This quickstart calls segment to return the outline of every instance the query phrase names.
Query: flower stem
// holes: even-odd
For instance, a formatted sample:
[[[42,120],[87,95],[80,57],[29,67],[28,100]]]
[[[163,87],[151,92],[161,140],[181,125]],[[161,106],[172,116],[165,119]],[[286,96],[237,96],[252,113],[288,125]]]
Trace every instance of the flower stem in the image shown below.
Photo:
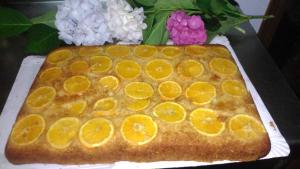
[[[188,9],[184,9],[170,8],[165,9],[163,8],[158,8],[160,9],[144,11],[145,14],[154,13],[158,11],[170,11],[181,10],[190,11],[194,11],[196,13],[201,13],[201,10],[199,9],[194,8]]]
[[[274,16],[272,15],[268,15],[264,16],[258,15],[259,16],[255,15],[251,15],[247,17],[250,19],[263,19],[264,20],[274,18]]]

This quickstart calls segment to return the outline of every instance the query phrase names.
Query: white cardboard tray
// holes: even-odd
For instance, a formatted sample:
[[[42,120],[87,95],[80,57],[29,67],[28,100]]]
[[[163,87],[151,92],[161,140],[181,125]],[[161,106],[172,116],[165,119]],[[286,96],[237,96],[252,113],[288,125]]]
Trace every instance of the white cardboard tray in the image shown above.
[[[14,122],[35,77],[44,61],[44,57],[38,56],[28,56],[23,61],[12,88],[0,117],[0,169],[4,168],[17,169],[56,169],[64,169],[81,168],[90,169],[123,168],[129,168],[133,169],[138,168],[165,168],[174,167],[193,166],[208,165],[228,163],[237,162],[235,161],[216,161],[211,163],[191,161],[162,161],[146,163],[140,163],[124,161],[117,162],[113,164],[76,165],[67,165],[45,164],[33,164],[15,165],[10,163],[6,158],[4,153],[7,140]],[[279,157],[284,157],[289,155],[290,149],[286,141],[280,132],[276,124],[267,109],[261,98],[254,87],[237,58],[227,38],[223,36],[218,36],[210,43],[225,45],[231,52],[246,83],[247,88],[250,92],[256,105],[261,118],[271,140],[271,149],[268,155],[261,159],[267,159]]]

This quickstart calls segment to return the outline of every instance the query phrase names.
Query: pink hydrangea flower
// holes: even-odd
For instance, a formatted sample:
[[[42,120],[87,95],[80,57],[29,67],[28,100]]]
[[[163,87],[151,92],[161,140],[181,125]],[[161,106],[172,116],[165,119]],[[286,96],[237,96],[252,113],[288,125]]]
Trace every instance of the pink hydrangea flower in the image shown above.
[[[189,16],[183,11],[176,11],[171,14],[171,15],[167,21],[167,30],[169,31],[170,35],[171,38],[176,45],[201,44],[202,44],[206,42],[207,38],[206,30],[203,22],[200,16]]]

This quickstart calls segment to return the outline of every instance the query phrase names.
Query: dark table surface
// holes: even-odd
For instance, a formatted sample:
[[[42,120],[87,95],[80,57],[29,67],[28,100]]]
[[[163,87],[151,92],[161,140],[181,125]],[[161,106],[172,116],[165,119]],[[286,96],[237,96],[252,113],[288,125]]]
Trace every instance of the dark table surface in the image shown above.
[[[271,57],[258,39],[254,30],[249,23],[245,23],[241,27],[246,30],[246,34],[242,34],[233,30],[227,34],[233,48],[237,54],[238,58],[250,79],[254,85],[275,121],[284,137],[285,137],[291,149],[291,154],[287,157],[278,158],[266,160],[261,160],[253,162],[247,162],[203,167],[206,168],[258,168],[290,168],[293,161],[300,158],[299,149],[300,151],[300,102],[290,87]],[[5,39],[0,39],[0,76],[1,80],[0,85],[0,110],[2,110],[24,57],[28,55],[25,50],[26,39],[22,36]],[[39,15],[50,9],[56,9],[57,1],[40,2],[31,3],[25,2],[14,3],[7,5],[21,11],[30,17]]]

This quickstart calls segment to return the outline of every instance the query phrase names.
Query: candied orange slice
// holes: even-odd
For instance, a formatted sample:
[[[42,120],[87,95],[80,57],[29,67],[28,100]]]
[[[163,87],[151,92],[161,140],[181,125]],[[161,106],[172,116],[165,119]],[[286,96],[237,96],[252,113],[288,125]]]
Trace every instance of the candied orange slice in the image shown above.
[[[152,96],[154,93],[154,91],[151,85],[147,83],[143,82],[132,82],[126,85],[124,90],[126,95],[134,99],[146,99],[152,97]]]
[[[104,55],[94,55],[96,56],[91,56],[89,60],[90,64],[92,65],[102,63],[108,60],[112,60],[110,58]]]
[[[111,90],[115,90],[117,89],[119,85],[119,81],[117,77],[113,76],[106,76],[102,77],[102,78],[98,80],[97,84],[104,88]]]
[[[235,96],[244,96],[247,92],[245,87],[241,81],[235,80],[227,80],[225,81],[224,81],[221,85],[223,92],[230,95]]]
[[[43,132],[45,128],[45,122],[44,118],[40,115],[36,114],[31,114],[24,117],[18,121],[15,124],[11,134],[11,141],[16,144],[21,145],[27,145],[35,142],[40,136]]]
[[[87,106],[87,101],[83,100],[80,100],[76,101],[64,104],[63,107],[67,110],[68,114],[73,115],[78,115],[83,113]]]
[[[194,56],[203,56],[207,51],[207,47],[196,45],[190,45],[185,48],[185,52],[187,55]]]
[[[145,68],[146,74],[151,78],[155,80],[162,80],[170,76],[173,72],[173,68],[171,64],[167,61],[163,59],[155,59],[149,62],[148,62]]]
[[[225,47],[217,46],[214,46],[210,47],[210,52],[212,52],[215,57],[230,57],[231,55],[229,51],[229,49],[228,51]]]
[[[182,88],[181,87],[177,82],[173,81],[166,81],[161,83],[160,83],[158,87],[158,91],[162,99],[167,100],[173,100],[180,96],[182,92]]]
[[[210,109],[199,108],[195,110],[190,114],[190,121],[192,126],[201,134],[208,136],[216,136],[221,134],[225,129],[225,123],[219,120],[218,117],[217,113]]]
[[[232,75],[236,73],[237,72],[237,68],[235,64],[231,61],[227,59],[221,58],[216,58],[212,59],[209,63],[209,66],[211,70],[217,73],[224,75]]]
[[[137,77],[141,74],[141,69],[140,65],[136,62],[132,60],[122,60],[116,64],[115,71],[117,75],[124,79],[133,79]]]
[[[181,62],[177,67],[177,73],[182,76],[184,77],[191,78],[197,77],[202,75],[204,71],[204,67],[203,64],[195,60],[191,59]]]
[[[73,76],[64,81],[64,85],[63,86],[65,91],[66,91],[71,94],[79,94],[84,92],[88,90],[90,86],[91,83],[89,79],[85,76],[81,76],[77,75],[78,76]]]
[[[169,47],[164,47],[161,51],[161,52],[163,55],[164,56],[171,59],[179,56],[182,54],[182,50],[180,48],[173,46],[167,46]]]
[[[109,46],[106,50],[106,52],[109,56],[116,57],[125,57],[129,55],[130,53],[130,48],[128,46],[116,45],[111,45],[113,46]]]
[[[212,100],[216,95],[216,88],[211,84],[207,82],[194,82],[187,88],[186,93],[186,97],[194,104],[198,105],[202,105],[210,103]]]
[[[115,110],[117,106],[118,102],[117,100],[112,97],[108,97],[106,98],[100,99],[95,103],[93,109],[95,110],[92,113],[93,115],[98,116],[112,116],[116,114]]]
[[[67,61],[72,58],[72,51],[68,49],[61,49],[57,50],[53,52],[48,55],[47,62],[51,64],[62,64],[66,62]]]
[[[49,144],[53,147],[59,149],[63,149],[68,147],[72,142],[76,136],[79,128],[80,126],[80,120],[74,117],[65,117],[58,120],[51,125],[47,133],[46,137]]]
[[[150,102],[150,100],[148,99],[137,99],[139,100],[134,100],[128,103],[127,106],[128,109],[134,111],[138,111],[143,110],[149,106]]]
[[[36,89],[28,96],[27,101],[27,105],[32,108],[40,108],[44,107],[48,105],[52,102],[56,95],[56,91],[53,87],[45,86],[44,87],[40,87]]]
[[[105,56],[96,56],[92,59],[94,59],[93,62],[94,63],[91,67],[91,71],[94,73],[103,73],[108,71],[112,66],[112,61],[109,57]]]
[[[87,72],[89,68],[89,66],[87,62],[82,60],[78,60],[70,64],[69,69],[73,74],[78,74]]]
[[[101,47],[91,46],[83,46],[85,47],[80,47],[79,52],[78,51],[79,56],[89,56],[100,55],[102,51],[102,48]]]
[[[157,48],[155,46],[143,45],[139,45],[135,47],[134,50],[134,54],[139,57],[144,58],[149,58],[155,55],[156,55],[157,51]]]
[[[102,111],[107,111],[112,110],[116,108],[118,102],[117,101],[117,100],[112,97],[108,97],[106,98],[100,99],[97,101],[96,102],[94,105],[93,109],[95,110]]]
[[[151,141],[156,137],[158,129],[156,122],[149,116],[140,114],[136,114],[126,117],[123,121],[121,127],[121,132],[122,136],[125,140],[131,144],[138,145],[143,145],[150,142]]]
[[[154,107],[153,114],[161,120],[165,122],[173,123],[177,123],[181,122],[185,119],[186,115],[186,111],[185,111],[184,107],[177,103],[173,102],[165,102],[161,103]]]
[[[114,128],[112,122],[106,119],[102,118],[96,118],[89,120],[82,125],[79,131],[79,139],[81,143],[87,147],[91,148],[94,147],[98,147],[106,143],[110,140],[113,135],[114,131]]]
[[[57,79],[61,77],[63,72],[61,68],[59,67],[53,67],[49,68],[43,71],[39,77],[39,80],[42,82],[50,82]]]
[[[250,141],[254,139],[257,139],[263,136],[265,133],[266,132],[261,122],[255,118],[251,116],[244,114],[239,114],[232,117],[229,122],[229,129],[231,133],[239,139],[246,141]]]

